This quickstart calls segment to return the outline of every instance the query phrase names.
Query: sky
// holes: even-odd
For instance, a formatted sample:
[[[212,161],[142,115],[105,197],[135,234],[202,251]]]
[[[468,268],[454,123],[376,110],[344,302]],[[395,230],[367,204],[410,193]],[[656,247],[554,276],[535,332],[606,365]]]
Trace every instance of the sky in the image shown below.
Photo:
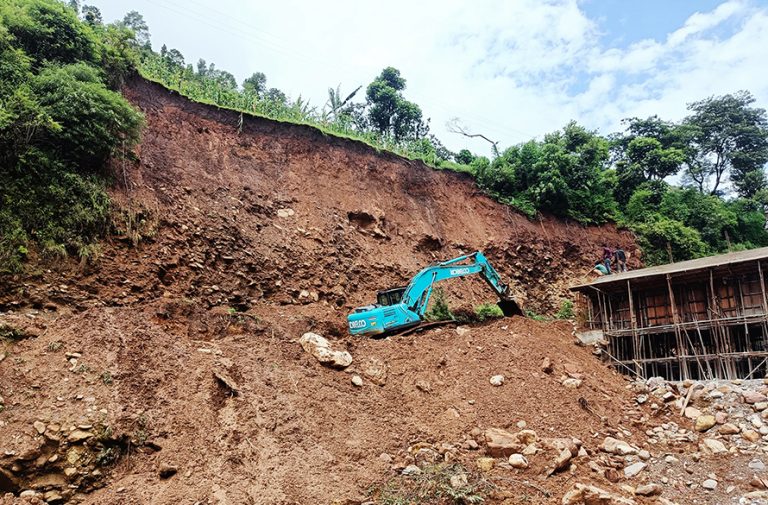
[[[363,100],[365,87],[387,66],[397,67],[407,82],[404,97],[419,104],[437,137],[454,152],[465,147],[478,154],[490,154],[489,143],[452,133],[446,124],[455,120],[467,131],[481,133],[498,142],[502,148],[553,132],[573,120],[604,135],[621,130],[621,119],[654,115],[674,122],[687,116],[687,103],[744,89],[756,96],[756,106],[768,108],[768,0],[437,0],[376,2],[359,0],[285,0],[275,1],[207,0],[85,0],[101,10],[106,22],[119,19],[131,9],[140,12],[148,23],[154,49],[163,45],[180,50],[190,64],[202,58],[235,75],[239,82],[258,71],[266,73],[268,86],[279,88],[294,99],[300,95],[319,108],[326,105],[329,86],[347,92],[363,85],[355,100]]]

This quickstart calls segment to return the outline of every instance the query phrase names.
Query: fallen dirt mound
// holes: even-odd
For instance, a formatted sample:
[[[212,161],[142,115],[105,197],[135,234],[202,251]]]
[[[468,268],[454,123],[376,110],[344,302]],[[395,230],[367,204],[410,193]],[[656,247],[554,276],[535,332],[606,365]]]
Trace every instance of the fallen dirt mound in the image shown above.
[[[15,342],[3,364],[1,384],[5,403],[0,438],[5,456],[0,466],[32,460],[29,454],[40,452],[49,468],[45,482],[32,475],[21,478],[17,488],[72,493],[64,484],[77,483],[102,468],[81,455],[87,447],[80,438],[108,431],[111,439],[123,439],[123,445],[115,444],[115,466],[105,465],[106,487],[80,496],[93,488],[81,485],[76,495],[88,503],[229,503],[360,503],[372,497],[371,490],[413,463],[438,463],[450,451],[450,460],[476,471],[476,461],[486,450],[484,431],[491,427],[517,432],[523,427],[535,431],[540,439],[576,437],[589,449],[595,449],[594,433],[614,432],[637,408],[626,401],[625,379],[599,364],[587,349],[574,347],[569,323],[537,323],[520,318],[474,327],[446,328],[385,340],[349,340],[333,343],[349,350],[355,360],[344,372],[323,367],[298,344],[297,337],[253,321],[222,313],[223,331],[191,335],[179,329],[216,324],[201,314],[179,315],[173,302],[144,308],[96,308],[74,315],[39,313],[33,320],[41,335]],[[530,456],[532,481],[552,497],[573,476],[569,473],[540,477],[555,456],[548,452]],[[511,496],[530,496],[534,503],[547,503],[542,492],[523,485],[508,468],[489,473],[488,481]],[[52,436],[65,440],[59,461],[50,462]],[[565,377],[577,377],[582,383],[573,390],[563,383]],[[503,375],[504,383],[496,388],[489,382],[492,376]],[[550,374],[541,369],[545,358],[552,360]],[[362,386],[352,384],[354,374],[362,379]],[[50,425],[60,426],[52,435]]]

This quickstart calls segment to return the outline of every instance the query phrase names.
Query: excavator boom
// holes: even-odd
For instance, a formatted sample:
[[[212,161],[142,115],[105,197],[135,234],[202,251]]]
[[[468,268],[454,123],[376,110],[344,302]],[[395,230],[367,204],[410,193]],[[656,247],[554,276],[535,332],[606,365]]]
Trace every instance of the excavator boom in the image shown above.
[[[521,311],[515,302],[509,297],[507,285],[503,283],[500,276],[481,252],[476,252],[425,267],[416,275],[405,289],[399,302],[388,305],[371,305],[358,308],[348,316],[349,332],[354,335],[376,335],[394,332],[421,324],[424,320],[428,305],[435,283],[443,280],[477,274],[481,276],[497,294],[500,300],[499,305],[505,315],[520,315]]]

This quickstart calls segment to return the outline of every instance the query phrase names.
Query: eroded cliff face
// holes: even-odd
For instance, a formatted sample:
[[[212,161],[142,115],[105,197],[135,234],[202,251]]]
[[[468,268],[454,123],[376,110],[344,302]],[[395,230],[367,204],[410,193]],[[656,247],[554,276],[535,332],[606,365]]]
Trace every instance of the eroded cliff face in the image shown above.
[[[543,314],[556,310],[570,285],[589,273],[602,244],[620,245],[638,257],[632,236],[611,226],[589,228],[548,218],[532,221],[480,194],[470,178],[377,152],[361,143],[326,136],[312,128],[247,117],[186,100],[157,85],[137,78],[123,92],[146,115],[147,125],[134,160],[114,160],[114,232],[102,246],[103,255],[95,265],[47,264],[29,275],[4,279],[0,291],[0,323],[18,330],[18,338],[2,339],[0,437],[0,490],[33,489],[88,503],[361,503],[372,489],[423,456],[474,470],[483,429],[513,427],[520,420],[543,435],[587,438],[602,429],[601,415],[619,417],[634,407],[621,378],[573,343],[569,323],[541,323],[518,317],[458,331],[446,328],[380,341],[353,339],[346,335],[345,316],[353,307],[373,302],[376,290],[404,284],[427,263],[482,249],[525,307]],[[353,354],[354,362],[345,372],[322,367],[296,343],[304,331],[317,331]],[[451,305],[469,307],[496,299],[479,278],[444,283]],[[530,503],[547,503],[571,477],[560,473],[543,483],[552,495],[535,494]],[[580,376],[586,385],[575,393],[560,382],[564,374]],[[501,479],[513,497],[531,492],[523,484]],[[543,470],[553,455],[544,450],[531,466]],[[505,374],[505,385],[495,389],[488,377]],[[556,374],[541,373],[542,359],[549,358]],[[352,385],[351,373],[362,377],[363,387]]]

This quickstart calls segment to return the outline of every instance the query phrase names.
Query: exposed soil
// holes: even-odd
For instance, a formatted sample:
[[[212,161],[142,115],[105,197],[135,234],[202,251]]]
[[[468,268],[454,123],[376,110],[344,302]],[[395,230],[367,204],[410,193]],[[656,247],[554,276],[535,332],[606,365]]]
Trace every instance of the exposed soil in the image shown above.
[[[21,331],[2,341],[0,370],[0,491],[30,489],[60,493],[62,499],[91,504],[262,504],[357,503],[382,499],[382,488],[398,484],[400,470],[412,463],[456,462],[485,483],[489,503],[555,503],[574,482],[591,483],[620,492],[619,485],[590,470],[583,455],[564,471],[546,476],[557,453],[545,449],[530,457],[531,468],[517,471],[502,461],[487,474],[477,471],[477,459],[485,454],[483,430],[500,427],[516,433],[521,420],[543,440],[576,437],[591,454],[608,434],[648,448],[645,430],[673,415],[669,408],[655,414],[637,405],[625,379],[575,343],[570,322],[543,323],[520,317],[474,326],[467,332],[448,327],[382,340],[353,339],[346,334],[345,316],[353,307],[373,302],[376,290],[404,284],[427,263],[482,249],[528,311],[552,314],[567,295],[566,288],[588,274],[602,244],[623,245],[635,267],[641,256],[629,233],[609,227],[585,227],[548,218],[532,221],[478,193],[470,178],[377,152],[361,143],[325,136],[314,129],[248,117],[187,101],[157,85],[135,79],[124,92],[147,116],[147,129],[134,161],[116,160],[114,235],[103,246],[103,256],[93,265],[41,264],[37,272],[0,282],[0,322]],[[353,365],[344,371],[325,368],[296,343],[306,331],[318,332],[354,355]],[[481,279],[446,282],[451,305],[468,307],[495,300]],[[68,440],[73,429],[95,434],[84,441]],[[576,390],[562,385],[566,376],[584,381]],[[499,373],[506,377],[503,386],[493,387],[488,380]],[[684,489],[665,491],[673,499],[690,494]],[[544,357],[553,361],[553,373],[541,371]],[[700,491],[700,504],[721,495]],[[352,385],[352,374],[363,377],[363,387]]]

